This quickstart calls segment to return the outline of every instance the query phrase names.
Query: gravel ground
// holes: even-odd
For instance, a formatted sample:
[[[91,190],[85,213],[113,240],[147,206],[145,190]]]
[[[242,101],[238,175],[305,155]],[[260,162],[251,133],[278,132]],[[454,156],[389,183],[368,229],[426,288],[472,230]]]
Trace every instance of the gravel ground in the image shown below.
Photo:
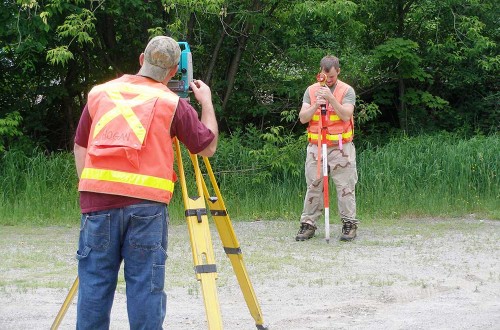
[[[322,237],[323,231],[320,227],[315,238],[304,242],[295,242],[294,237],[299,223],[278,221],[234,222],[234,228],[242,249],[244,261],[262,311],[265,324],[271,329],[500,329],[500,221],[469,217],[449,219],[407,219],[361,224],[356,241],[348,243],[341,242],[333,235],[328,245]],[[0,329],[49,329],[66,297],[76,275],[76,262],[74,258],[79,228],[48,227],[41,228],[0,227]],[[177,330],[206,329],[207,325],[200,285],[194,277],[188,233],[185,225],[173,225],[170,229],[166,287],[168,296],[167,313],[164,328]],[[217,232],[211,229],[218,270],[217,283],[221,313],[225,329],[235,330],[256,329],[255,323],[248,310],[230,264],[223,252]],[[111,329],[128,329],[123,278],[121,274],[113,308]],[[76,313],[75,297],[61,323],[60,329],[74,329]],[[340,232],[340,224],[331,224],[332,233]]]

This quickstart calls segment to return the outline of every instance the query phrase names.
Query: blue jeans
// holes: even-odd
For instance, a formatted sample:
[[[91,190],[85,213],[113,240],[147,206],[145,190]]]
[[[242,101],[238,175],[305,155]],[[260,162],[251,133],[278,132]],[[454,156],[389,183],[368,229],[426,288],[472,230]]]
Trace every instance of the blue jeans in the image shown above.
[[[82,214],[78,249],[77,253],[79,282],[77,312],[77,329],[109,329],[111,311],[121,262],[124,261],[124,274],[126,286],[127,307],[130,329],[162,329],[166,311],[166,295],[164,291],[166,253],[168,238],[168,213],[166,204],[152,202],[146,202],[121,208]]]

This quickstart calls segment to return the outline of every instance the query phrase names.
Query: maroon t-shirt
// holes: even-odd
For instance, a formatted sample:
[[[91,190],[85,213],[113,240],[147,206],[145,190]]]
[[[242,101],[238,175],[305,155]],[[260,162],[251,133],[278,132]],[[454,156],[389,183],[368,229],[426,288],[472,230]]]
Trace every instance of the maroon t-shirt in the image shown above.
[[[197,112],[194,109],[186,100],[180,98],[171,126],[171,137],[175,137],[186,146],[191,153],[195,154],[205,149],[213,140],[215,136],[204,124],[199,121]],[[142,202],[143,200],[126,196],[104,194],[91,192],[82,191],[80,194],[80,205],[82,213],[86,213],[109,209],[118,208]],[[87,148],[88,140],[92,122],[87,104],[84,108],[77,128],[74,143],[82,147]]]

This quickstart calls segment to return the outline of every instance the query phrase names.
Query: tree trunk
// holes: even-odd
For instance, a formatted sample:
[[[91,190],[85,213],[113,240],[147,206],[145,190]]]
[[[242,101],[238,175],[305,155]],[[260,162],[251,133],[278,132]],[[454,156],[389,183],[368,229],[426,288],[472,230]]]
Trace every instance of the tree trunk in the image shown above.
[[[249,37],[249,32],[252,26],[252,24],[247,20],[245,23],[244,27],[238,40],[238,46],[235,53],[233,57],[228,71],[226,80],[228,82],[222,105],[222,111],[224,112],[226,109],[228,101],[232,93],[236,76],[238,70],[242,55],[248,41]],[[254,12],[260,9],[261,4],[259,0],[253,0],[252,10]]]
[[[398,107],[398,115],[400,127],[405,133],[407,132],[408,118],[407,110],[406,105],[404,100],[405,94],[405,84],[404,79],[400,77],[398,83],[398,100],[399,98]]]
[[[399,69],[398,72],[398,106],[397,111],[399,122],[400,127],[405,133],[407,130],[407,112],[406,105],[404,100],[405,96],[405,82]],[[406,12],[407,12],[412,1],[406,2],[406,4],[404,0],[399,0],[396,5],[397,5],[397,20],[398,24],[397,29],[397,36],[403,38],[404,38],[404,20]]]
[[[193,44],[194,38],[194,28],[196,20],[196,16],[194,12],[193,11],[190,15],[187,26],[187,33],[186,40],[190,45]]]
[[[74,86],[78,86],[77,82],[79,74],[78,73],[78,68],[77,64],[73,61],[68,61],[68,67],[67,72],[63,84],[67,94],[62,97],[62,105],[65,116],[65,123],[62,134],[64,139],[60,139],[66,143],[59,148],[64,148],[68,150],[71,150],[73,146],[73,136],[76,130],[74,117],[73,112],[81,109],[75,109],[76,107],[74,101],[74,97],[80,92],[75,90]]]
[[[209,65],[205,74],[204,81],[206,84],[210,84],[210,82],[215,66],[219,53],[226,35],[226,31],[224,27],[224,23],[225,24],[229,25],[231,22],[234,16],[234,14],[230,14],[232,15],[229,15],[227,21],[223,21],[219,37],[215,47],[212,53],[211,59]]]
[[[232,59],[230,65],[226,78],[227,84],[226,91],[223,99],[222,108],[223,113],[226,108],[229,99],[232,93],[236,76],[238,70],[242,55],[244,49],[248,40],[248,32],[251,24],[247,21],[241,35],[238,39],[238,46]]]

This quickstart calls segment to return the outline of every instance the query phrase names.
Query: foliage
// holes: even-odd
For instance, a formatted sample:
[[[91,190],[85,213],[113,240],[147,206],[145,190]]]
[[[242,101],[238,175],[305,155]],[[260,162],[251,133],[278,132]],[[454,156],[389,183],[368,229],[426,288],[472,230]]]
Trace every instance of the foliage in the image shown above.
[[[8,140],[12,139],[13,137],[22,135],[22,134],[19,128],[22,119],[19,113],[17,111],[15,112],[8,113],[4,119],[0,118],[0,152],[4,151]]]
[[[401,76],[402,78],[409,79],[415,79],[419,81],[424,81],[431,76],[425,72],[421,66],[422,60],[417,54],[418,44],[410,40],[406,40],[402,38],[390,38],[382,44],[378,46],[374,49],[374,60],[378,62],[381,70],[385,70],[386,74],[390,78],[393,74],[398,73],[397,77]]]
[[[370,0],[306,1],[246,0],[242,1],[212,0],[87,1],[81,0],[20,0],[3,2],[0,6],[0,59],[0,118],[23,123],[0,134],[4,147],[21,145],[25,148],[39,146],[50,151],[71,149],[73,136],[88,92],[92,86],[123,74],[138,72],[138,57],[150,37],[165,34],[191,43],[196,78],[209,79],[221,131],[230,135],[240,132],[250,123],[258,135],[283,130],[298,139],[305,129],[296,119],[306,87],[313,82],[321,58],[328,53],[338,56],[341,62],[340,78],[354,87],[357,95],[356,119],[358,136],[363,138],[363,144],[384,143],[379,134],[405,134],[414,135],[444,130],[469,136],[478,132],[485,134],[497,131],[500,120],[499,97],[498,5],[492,0],[450,0],[438,2],[429,0]]]
[[[463,138],[455,134],[442,133],[415,137],[405,136],[388,140],[383,146],[358,149],[357,164],[359,179],[356,192],[359,219],[415,215],[424,216],[459,216],[472,213],[478,213],[487,217],[499,218],[498,207],[500,179],[497,168],[500,151],[500,137],[496,135],[487,136],[479,135],[469,138]],[[209,161],[232,219],[269,219],[284,218],[294,221],[299,219],[306,187],[303,171],[305,156],[305,141],[288,144],[288,137],[279,129],[254,137],[252,129],[221,137],[219,150]],[[72,155],[66,152],[47,154],[37,149],[30,157],[18,151],[9,150],[2,154],[0,161],[0,224],[30,224],[41,225],[78,223],[79,216],[76,173]],[[184,210],[180,191],[177,187],[169,211],[172,221],[183,222]],[[189,189],[194,188],[194,180],[189,158],[185,154],[184,163]],[[331,203],[331,214],[335,214],[335,203]],[[206,174],[205,166],[201,164],[202,173]],[[333,188],[331,200],[335,200]]]
[[[302,139],[296,139],[293,135],[286,131],[283,126],[276,126],[269,129],[266,133],[262,134],[262,138],[265,142],[262,148],[257,150],[252,150],[251,153],[257,163],[265,164],[269,167],[269,171],[261,171],[259,176],[256,177],[255,182],[261,184],[263,180],[267,175],[267,179],[273,178],[275,182],[281,182],[293,178],[300,178],[303,170],[302,163],[303,162],[305,146],[307,142],[305,134]],[[270,175],[275,172],[274,176]]]

